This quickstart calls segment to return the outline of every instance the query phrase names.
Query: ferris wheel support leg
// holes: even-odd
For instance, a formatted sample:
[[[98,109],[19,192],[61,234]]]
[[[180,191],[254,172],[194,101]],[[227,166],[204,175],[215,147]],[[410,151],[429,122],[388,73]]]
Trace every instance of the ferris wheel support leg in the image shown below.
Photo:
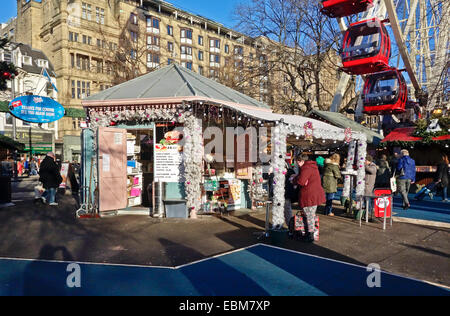
[[[397,14],[396,9],[394,5],[393,0],[384,0],[385,5],[388,13],[392,30],[394,34],[397,45],[406,69],[413,85],[417,92],[421,90],[420,85],[416,77],[408,52],[406,45],[404,41]]]

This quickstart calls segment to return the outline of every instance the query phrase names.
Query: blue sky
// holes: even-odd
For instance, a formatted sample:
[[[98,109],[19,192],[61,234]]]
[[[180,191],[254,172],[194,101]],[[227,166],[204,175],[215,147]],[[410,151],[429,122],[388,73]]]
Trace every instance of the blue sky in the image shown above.
[[[215,0],[172,0],[166,1],[173,4],[173,5],[189,12],[201,15],[212,20],[218,21],[228,27],[232,27],[236,25],[231,19],[233,10],[236,4],[240,3],[243,0],[223,0],[219,1]],[[4,23],[9,20],[9,18],[16,16],[17,11],[16,8],[16,0],[1,0],[2,8],[0,11],[0,22]]]

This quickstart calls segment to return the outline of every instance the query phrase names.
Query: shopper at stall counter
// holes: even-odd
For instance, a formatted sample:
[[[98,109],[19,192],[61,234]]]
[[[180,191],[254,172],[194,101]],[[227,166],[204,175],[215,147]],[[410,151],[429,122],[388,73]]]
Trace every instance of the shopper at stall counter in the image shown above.
[[[302,155],[297,158],[297,162],[300,168],[300,174],[296,182],[300,186],[299,203],[305,214],[308,228],[308,241],[314,242],[315,224],[315,218],[318,205],[324,204],[326,202],[325,193],[322,187],[321,180],[317,163],[314,161],[309,160],[308,155]]]
[[[340,154],[333,154],[330,158],[325,160],[325,164],[323,176],[323,186],[326,196],[326,214],[329,216],[334,216],[333,209],[333,202],[335,195],[337,191],[338,180],[342,177],[339,167],[340,161]]]
[[[373,158],[371,155],[367,155],[365,165],[365,170],[366,174],[365,179],[365,196],[369,196],[373,195],[373,193],[375,186],[377,175],[377,165],[374,163]]]
[[[415,162],[409,155],[409,150],[401,150],[401,157],[398,162],[397,168],[396,170],[398,175],[400,175],[397,181],[398,185],[398,190],[402,197],[403,201],[403,209],[407,211],[410,207],[410,203],[408,198],[408,194],[410,190],[411,184],[414,184],[416,179],[416,167]]]
[[[56,158],[54,153],[50,152],[47,155],[41,163],[39,172],[40,178],[40,182],[42,182],[43,186],[46,190],[42,196],[44,200],[43,201],[48,203],[52,206],[57,206],[56,200],[56,194],[57,190],[63,179],[60,174],[60,170],[58,166],[55,161]]]

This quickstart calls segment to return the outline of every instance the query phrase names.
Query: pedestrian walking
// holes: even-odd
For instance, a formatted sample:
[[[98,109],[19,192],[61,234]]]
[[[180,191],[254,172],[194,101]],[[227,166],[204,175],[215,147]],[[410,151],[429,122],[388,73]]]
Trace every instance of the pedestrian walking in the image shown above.
[[[308,230],[308,239],[310,242],[314,242],[315,227],[316,213],[318,205],[324,204],[326,202],[325,193],[322,187],[319,171],[316,161],[310,161],[308,155],[302,155],[297,158],[297,162],[300,168],[300,174],[297,178],[296,182],[300,187],[300,194],[299,203],[305,214]]]
[[[378,162],[377,168],[376,183],[376,187],[381,188],[390,188],[391,169],[387,160],[387,156],[383,154]]]
[[[443,201],[447,203],[448,201],[448,196],[447,196],[449,181],[449,160],[448,156],[444,154],[442,157],[442,161],[438,164],[437,169],[435,180],[436,183],[438,187],[442,189],[443,193]]]
[[[50,151],[44,159],[41,164],[39,173],[40,177],[40,182],[42,182],[45,189],[46,190],[43,195],[44,202],[48,202],[52,206],[57,206],[56,200],[56,194],[57,190],[63,179],[60,174],[60,170],[55,161],[55,154]]]
[[[411,184],[414,184],[416,179],[416,167],[415,162],[409,155],[409,150],[401,150],[401,158],[399,159],[396,171],[399,176],[397,181],[398,183],[398,190],[402,197],[403,201],[403,209],[406,210],[410,208],[410,203],[408,197],[409,192]]]
[[[38,174],[37,168],[37,164],[35,159],[32,159],[30,163],[30,175],[32,175],[33,176]]]
[[[22,176],[24,171],[24,165],[22,160],[21,160],[17,162],[17,172],[18,176]]]
[[[76,172],[75,168],[73,164],[70,164],[68,172],[68,177],[70,185],[72,196],[74,199],[76,204],[76,208],[79,209],[80,207],[80,199],[79,192],[80,186],[78,180],[76,176]]]
[[[288,169],[285,176],[285,208],[284,212],[286,225],[289,227],[289,223],[293,215],[292,214],[292,203],[296,201],[298,197],[298,192],[297,187],[293,182],[296,176],[296,174],[293,168],[288,168]]]
[[[334,216],[333,209],[333,201],[337,191],[338,180],[340,180],[342,176],[340,170],[339,166],[340,162],[340,154],[333,154],[330,158],[325,160],[325,164],[323,176],[323,186],[326,196],[326,205],[325,212],[326,210],[326,215],[330,216]]]
[[[396,172],[399,160],[400,160],[401,156],[399,153],[395,152],[394,153],[394,154],[390,161],[391,171],[391,177],[393,177],[395,172]]]

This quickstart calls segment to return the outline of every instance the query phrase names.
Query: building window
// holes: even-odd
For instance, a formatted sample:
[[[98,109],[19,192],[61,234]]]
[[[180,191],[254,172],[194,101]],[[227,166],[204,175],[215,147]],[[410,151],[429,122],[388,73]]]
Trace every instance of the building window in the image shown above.
[[[160,56],[158,54],[154,54],[148,53],[147,56],[147,67],[150,68],[156,68],[160,66]]]
[[[181,29],[181,38],[184,39],[188,39],[192,40],[192,30],[188,29]]]
[[[138,25],[138,18],[137,14],[133,13],[131,13],[130,16],[130,23],[134,25]]]
[[[75,68],[75,56],[72,52],[70,55],[71,61],[71,68]]]
[[[168,50],[169,52],[173,52],[174,50],[174,44],[172,42],[168,42]]]
[[[224,48],[225,49],[225,53],[227,53],[228,55],[229,51],[229,46],[227,43]]]
[[[71,80],[71,84],[72,98],[75,99],[76,95],[75,80]]]
[[[198,59],[201,61],[205,60],[204,59],[204,55],[203,51],[199,51],[198,54]]]
[[[80,118],[72,118],[73,129],[79,129],[80,127]]]
[[[220,40],[216,39],[211,39],[210,42],[210,48],[215,48],[220,49]]]
[[[192,62],[182,62],[181,65],[186,68],[192,70],[193,64]]]
[[[200,36],[199,34],[198,39],[198,44],[202,46],[204,45],[204,43],[203,36]]]
[[[147,36],[147,41],[148,49],[152,48],[151,47],[151,46],[155,46],[159,47],[160,45],[160,40],[158,36]]]
[[[158,19],[154,18],[152,18],[152,26],[154,29],[158,29],[159,31],[160,27],[160,21]]]
[[[13,117],[10,113],[6,113],[5,122],[6,125],[12,125],[13,123]]]
[[[130,51],[130,58],[134,60],[136,59],[137,55],[136,50],[132,49]]]
[[[169,25],[167,27],[167,31],[168,35],[173,36],[173,27]]]
[[[22,62],[24,63],[22,64],[28,65],[32,65],[32,57],[28,56],[23,56]]]
[[[132,42],[137,43],[138,39],[138,36],[136,32],[132,31],[130,31],[130,37],[132,41]]]
[[[204,68],[201,66],[199,66],[198,69],[199,74],[203,76],[204,74]]]
[[[82,18],[90,21],[92,17],[92,8],[90,4],[87,4],[83,2],[82,5]]]
[[[146,18],[147,30],[148,33],[154,33],[159,34],[160,32],[160,20],[154,17],[147,16]]]
[[[103,8],[96,7],[96,23],[103,24],[104,24],[104,18],[105,12]],[[136,22],[137,20],[137,15],[136,17]],[[137,25],[137,22],[136,23]]]
[[[188,56],[192,56],[192,47],[186,46],[181,46],[181,56],[182,54],[181,58],[186,58]],[[186,56],[183,56],[184,55]]]
[[[234,54],[236,55],[243,56],[243,47],[241,46],[235,46],[234,50]]]
[[[42,68],[48,68],[49,66],[49,64],[47,60],[38,59],[37,61],[37,65]]]
[[[77,81],[77,99],[81,99],[81,81]]]
[[[213,63],[220,63],[220,57],[219,55],[211,54],[210,55],[210,62]]]

